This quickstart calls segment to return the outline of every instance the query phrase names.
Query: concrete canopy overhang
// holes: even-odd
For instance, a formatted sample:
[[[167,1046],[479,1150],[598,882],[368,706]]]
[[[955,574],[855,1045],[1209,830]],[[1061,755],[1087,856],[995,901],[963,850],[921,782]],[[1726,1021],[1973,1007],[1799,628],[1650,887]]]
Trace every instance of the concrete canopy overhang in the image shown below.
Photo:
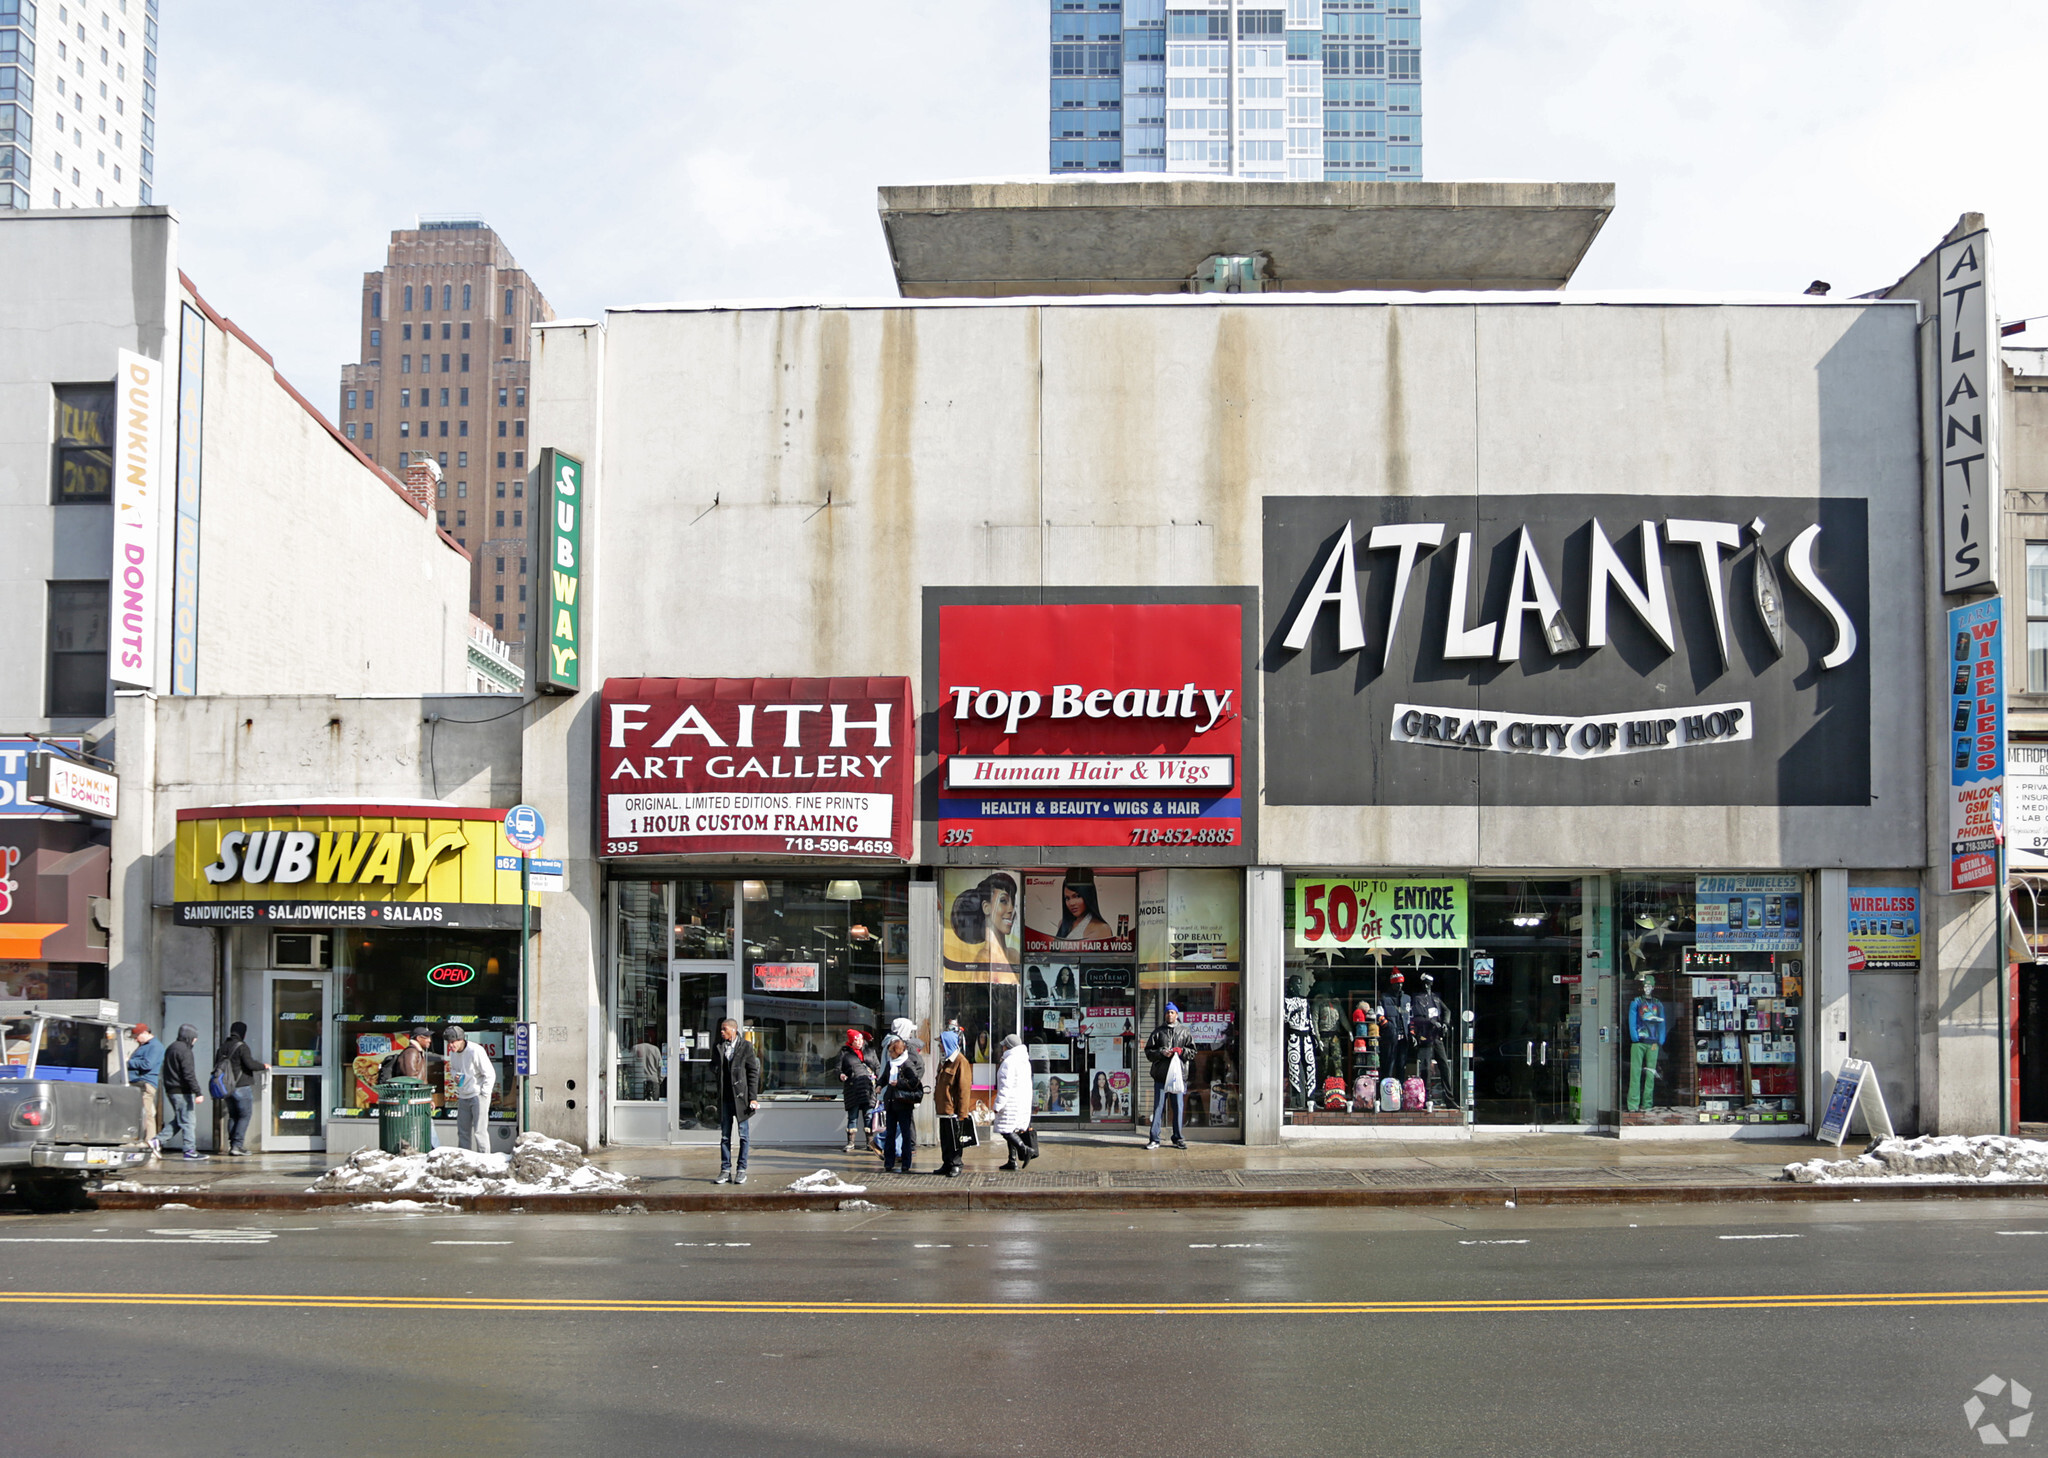
[[[1203,179],[1146,180],[1129,177],[951,183],[881,188],[878,205],[899,291],[907,299],[1180,292],[1207,257],[1262,254],[1270,260],[1268,288],[1286,292],[1473,289],[1552,290],[1564,288],[1613,208],[1614,186],[1607,183],[1479,182],[1331,182],[1256,183]]]

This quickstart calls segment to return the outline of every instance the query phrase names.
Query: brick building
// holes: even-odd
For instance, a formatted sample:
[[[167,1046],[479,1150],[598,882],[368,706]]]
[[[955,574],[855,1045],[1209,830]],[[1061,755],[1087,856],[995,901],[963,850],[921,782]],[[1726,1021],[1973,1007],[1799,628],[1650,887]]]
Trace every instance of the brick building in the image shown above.
[[[472,610],[518,653],[523,653],[530,607],[526,528],[530,325],[554,318],[550,305],[495,232],[477,217],[421,218],[416,228],[392,231],[385,267],[364,275],[360,317],[360,362],[343,366],[339,404],[343,432],[379,465],[399,476],[422,455],[439,466],[435,520],[473,554]]]

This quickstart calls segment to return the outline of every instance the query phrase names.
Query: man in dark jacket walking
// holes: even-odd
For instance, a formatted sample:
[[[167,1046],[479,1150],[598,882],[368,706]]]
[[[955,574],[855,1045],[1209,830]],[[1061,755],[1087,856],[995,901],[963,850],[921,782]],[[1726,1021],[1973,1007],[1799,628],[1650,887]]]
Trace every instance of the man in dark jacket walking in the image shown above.
[[[179,1027],[177,1037],[165,1052],[161,1069],[162,1089],[171,1113],[171,1120],[163,1135],[163,1141],[181,1140],[185,1160],[202,1159],[196,1148],[195,1104],[204,1100],[204,1091],[197,1072],[194,1048],[198,1034],[197,1027],[188,1023]]]
[[[228,1154],[246,1155],[245,1139],[255,1102],[255,1074],[268,1070],[268,1065],[255,1057],[246,1044],[247,1024],[237,1020],[231,1024],[229,1036],[215,1054],[215,1069],[226,1076],[231,1085],[226,1104],[228,1123]]]
[[[1183,1125],[1186,1082],[1193,1049],[1193,1039],[1176,1005],[1168,1001],[1165,1011],[1166,1018],[1148,1037],[1145,1049],[1155,1087],[1155,1102],[1147,1149],[1159,1149],[1163,1113],[1170,1099],[1172,1110],[1172,1142],[1175,1149],[1186,1150]]]
[[[752,1044],[739,1038],[737,1025],[731,1018],[721,1021],[715,1059],[719,1093],[721,1140],[721,1170],[715,1183],[747,1182],[748,1126],[751,1113],[757,1110],[762,1078],[758,1054]],[[736,1167],[733,1158],[734,1130],[737,1129],[738,1155]]]

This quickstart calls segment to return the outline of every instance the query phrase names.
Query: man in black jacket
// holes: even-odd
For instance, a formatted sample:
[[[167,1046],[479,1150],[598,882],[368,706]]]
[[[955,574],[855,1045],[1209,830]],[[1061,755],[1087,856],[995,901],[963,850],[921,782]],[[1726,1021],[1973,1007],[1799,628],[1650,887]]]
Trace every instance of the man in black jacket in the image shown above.
[[[257,1059],[246,1044],[247,1024],[237,1020],[231,1024],[229,1037],[224,1041],[215,1056],[215,1069],[228,1077],[232,1088],[225,1103],[228,1122],[228,1154],[246,1155],[246,1132],[253,1113],[255,1098],[255,1074],[268,1070],[268,1065]]]
[[[1186,1150],[1183,1123],[1186,1084],[1194,1045],[1191,1032],[1182,1021],[1180,1011],[1174,1003],[1168,1002],[1165,1009],[1166,1021],[1157,1026],[1149,1036],[1145,1047],[1155,1088],[1155,1102],[1147,1149],[1159,1149],[1163,1113],[1170,1098],[1173,1112],[1172,1142],[1175,1149]],[[1168,1084],[1177,1080],[1180,1088],[1169,1093]]]
[[[720,1022],[715,1074],[719,1088],[721,1143],[721,1170],[715,1183],[747,1182],[748,1124],[752,1112],[758,1109],[762,1078],[758,1055],[752,1044],[739,1038],[737,1024],[729,1018]],[[738,1156],[736,1167],[733,1160],[734,1130],[737,1128]]]
[[[197,1027],[188,1023],[180,1026],[175,1041],[166,1049],[161,1071],[162,1089],[171,1111],[171,1119],[161,1138],[165,1144],[177,1139],[183,1143],[183,1158],[189,1160],[203,1159],[196,1147],[195,1105],[204,1099],[204,1090],[197,1073],[194,1047],[198,1034]]]

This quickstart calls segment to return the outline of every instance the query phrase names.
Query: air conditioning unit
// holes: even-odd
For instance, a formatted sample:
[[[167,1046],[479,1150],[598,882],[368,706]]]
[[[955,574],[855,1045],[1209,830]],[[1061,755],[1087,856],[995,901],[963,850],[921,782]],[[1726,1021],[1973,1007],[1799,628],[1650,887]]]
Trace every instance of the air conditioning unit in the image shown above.
[[[331,935],[324,932],[275,932],[272,937],[272,967],[282,970],[324,969],[332,966]]]

